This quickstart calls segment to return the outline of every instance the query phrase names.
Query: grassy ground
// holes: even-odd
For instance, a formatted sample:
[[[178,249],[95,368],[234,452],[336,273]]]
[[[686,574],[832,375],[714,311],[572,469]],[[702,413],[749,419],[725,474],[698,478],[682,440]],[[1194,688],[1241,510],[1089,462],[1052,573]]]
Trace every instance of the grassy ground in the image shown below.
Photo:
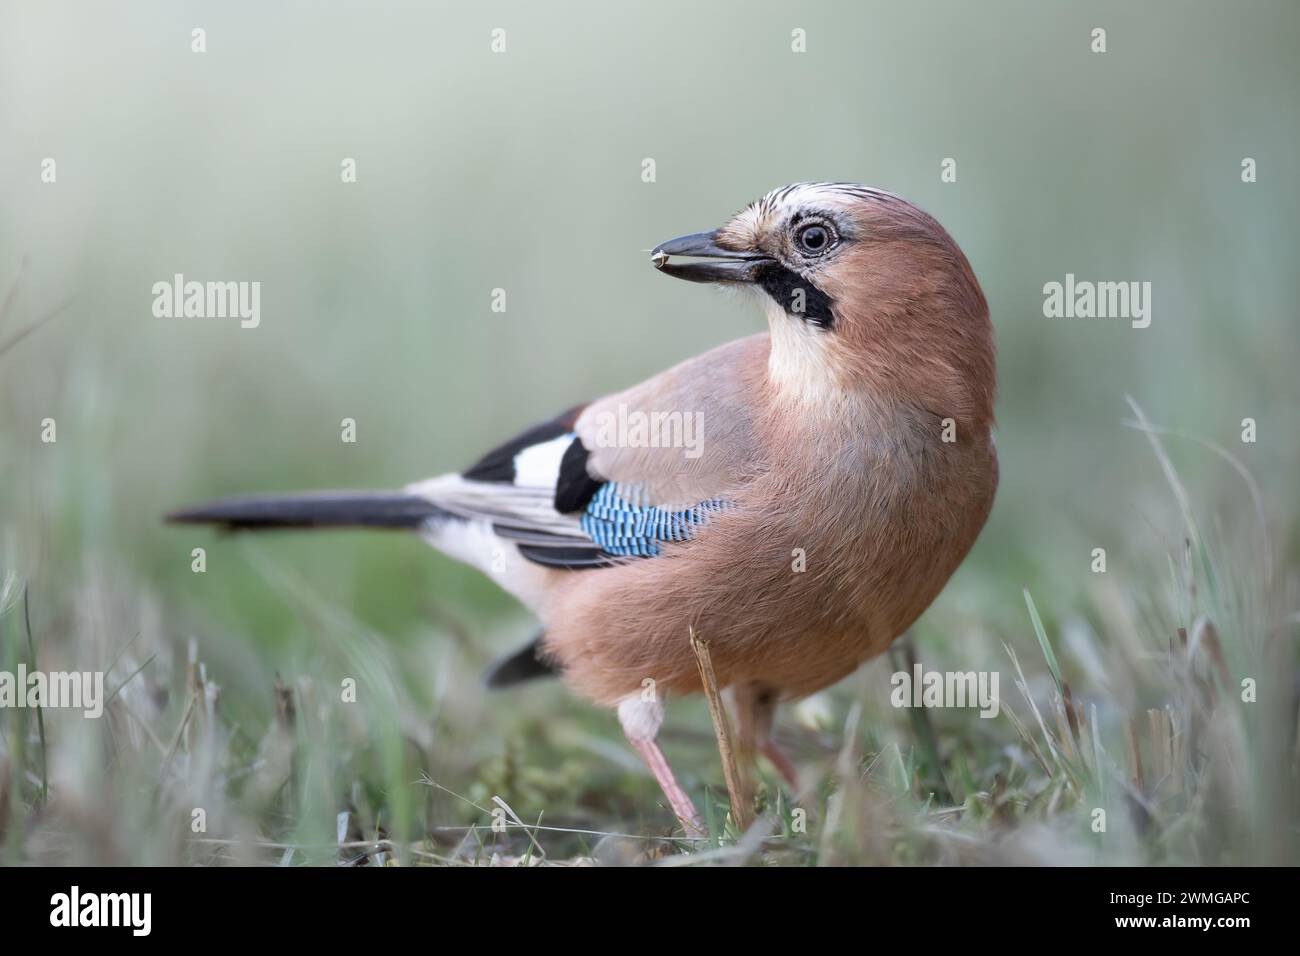
[[[208,542],[214,563],[245,568],[310,638],[310,654],[278,658],[266,645],[192,617],[193,594],[161,591],[100,552],[54,574],[23,575],[32,564],[11,528],[0,595],[1,669],[106,669],[110,701],[100,721],[66,711],[0,710],[0,857],[9,864],[550,865],[650,862],[668,866],[744,862],[791,865],[1037,863],[1066,864],[1297,863],[1296,626],[1247,473],[1233,532],[1203,529],[1159,435],[1134,405],[1134,440],[1149,436],[1151,468],[1178,507],[1166,532],[1135,528],[1123,575],[1107,570],[1068,598],[1005,584],[990,613],[987,585],[965,571],[915,631],[845,684],[786,710],[777,736],[801,766],[801,789],[792,793],[764,766],[756,793],[757,825],[740,834],[732,822],[711,725],[700,701],[676,702],[663,741],[709,821],[707,841],[686,842],[610,716],[572,700],[554,683],[491,696],[476,683],[493,645],[516,639],[526,624],[511,615],[473,622],[431,603],[424,629],[396,641],[359,621],[346,600],[322,591],[289,565],[276,538]],[[894,709],[888,676],[917,660],[930,669],[999,671],[1001,713],[985,720],[972,710]],[[320,537],[318,547],[348,547],[349,535]],[[399,537],[380,537],[373,547],[404,547]]]

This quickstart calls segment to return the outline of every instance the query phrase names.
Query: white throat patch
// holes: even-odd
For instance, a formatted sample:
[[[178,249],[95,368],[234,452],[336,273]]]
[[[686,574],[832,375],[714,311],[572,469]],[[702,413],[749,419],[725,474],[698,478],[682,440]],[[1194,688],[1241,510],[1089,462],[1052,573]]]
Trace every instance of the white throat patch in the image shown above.
[[[771,348],[768,363],[768,375],[779,396],[795,404],[806,405],[822,405],[842,400],[845,396],[833,373],[830,357],[827,353],[827,332],[789,315],[766,294],[762,294],[764,312],[769,322]]]

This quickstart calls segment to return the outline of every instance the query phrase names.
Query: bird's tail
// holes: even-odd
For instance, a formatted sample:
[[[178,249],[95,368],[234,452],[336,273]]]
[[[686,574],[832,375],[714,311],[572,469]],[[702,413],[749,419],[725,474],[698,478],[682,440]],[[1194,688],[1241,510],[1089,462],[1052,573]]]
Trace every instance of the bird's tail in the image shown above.
[[[417,529],[431,521],[451,515],[424,497],[404,492],[373,492],[327,491],[319,492],[231,498],[172,512],[165,517],[168,522],[174,523],[215,525],[224,530],[262,530],[296,528],[356,527],[402,529]]]

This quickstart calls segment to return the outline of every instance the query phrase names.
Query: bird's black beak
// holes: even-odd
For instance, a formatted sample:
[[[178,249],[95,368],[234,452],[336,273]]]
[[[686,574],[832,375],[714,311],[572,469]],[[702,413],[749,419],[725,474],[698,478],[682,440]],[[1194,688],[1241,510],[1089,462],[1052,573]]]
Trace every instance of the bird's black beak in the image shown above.
[[[716,282],[749,283],[756,281],[761,267],[774,261],[769,258],[751,252],[726,249],[718,244],[716,231],[683,236],[662,243],[653,250],[651,258],[656,268],[669,275],[694,282]],[[700,261],[672,262],[672,257],[687,257]]]

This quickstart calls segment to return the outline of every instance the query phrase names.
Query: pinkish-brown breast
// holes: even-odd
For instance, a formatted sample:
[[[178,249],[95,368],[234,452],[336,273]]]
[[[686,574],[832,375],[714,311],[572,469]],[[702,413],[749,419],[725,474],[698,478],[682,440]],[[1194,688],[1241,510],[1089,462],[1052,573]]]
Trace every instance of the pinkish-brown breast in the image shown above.
[[[986,425],[969,429],[953,443],[942,442],[939,416],[909,403],[863,399],[855,406],[799,417],[780,410],[755,419],[747,478],[729,491],[736,508],[714,516],[691,540],[666,547],[663,555],[611,568],[558,576],[546,620],[546,647],[575,689],[598,702],[612,703],[654,681],[657,691],[675,694],[699,691],[698,669],[688,641],[691,630],[708,638],[721,684],[760,680],[790,697],[803,696],[835,682],[887,648],[935,598],[971,546],[988,515],[997,481],[997,463]],[[771,407],[765,396],[754,395],[755,408]]]

